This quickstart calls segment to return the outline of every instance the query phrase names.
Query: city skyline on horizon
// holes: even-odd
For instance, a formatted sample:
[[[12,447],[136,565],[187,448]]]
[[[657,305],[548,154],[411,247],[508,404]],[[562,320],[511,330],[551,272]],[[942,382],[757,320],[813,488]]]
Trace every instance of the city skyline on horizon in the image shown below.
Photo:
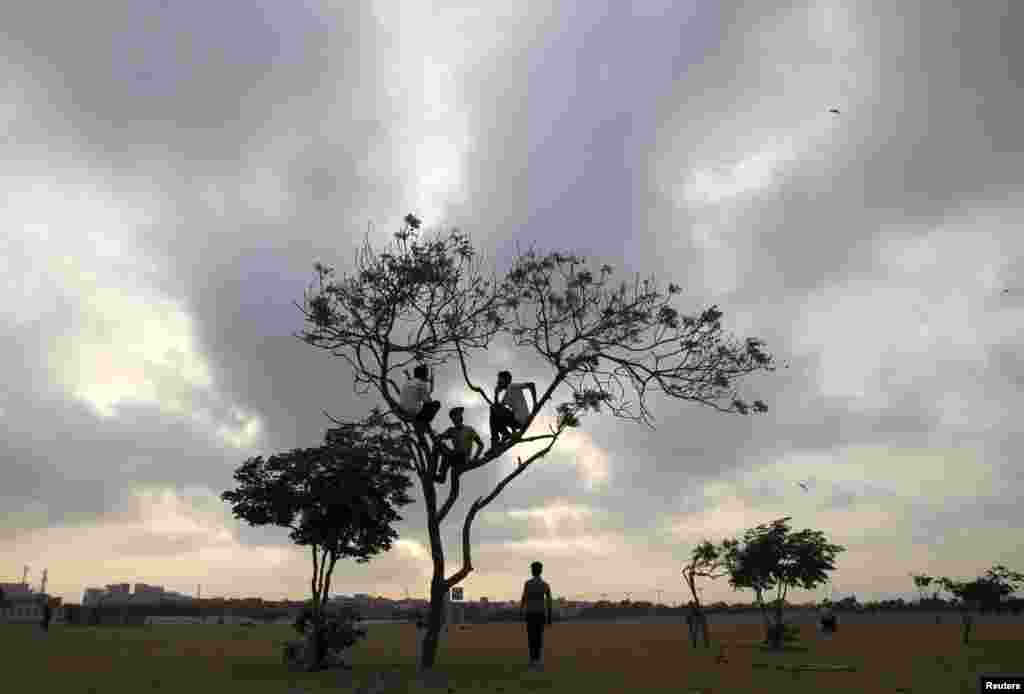
[[[659,605],[657,593],[661,592],[661,603],[668,606],[687,603],[692,597],[685,587],[677,592],[679,599],[672,599],[669,591],[663,588],[652,588],[647,591],[603,591],[561,593],[553,585],[553,597],[579,602],[597,602],[605,599],[614,603],[628,598],[633,602],[649,602]],[[818,602],[827,597],[837,601],[852,594],[861,603],[902,599],[907,602],[920,600],[920,594],[912,590],[901,593],[877,594],[873,598],[826,588],[815,591],[789,590],[786,599],[794,603]],[[110,586],[129,585],[133,596],[136,584],[144,584],[150,587],[161,587],[168,593],[178,593],[186,597],[195,598],[195,594],[182,589],[175,590],[166,583],[155,584],[142,581],[111,581],[103,583],[84,585],[76,592],[47,590],[48,595],[61,598],[65,603],[81,603],[86,589],[104,589]],[[738,591],[723,595],[716,592],[717,598],[706,597],[708,584],[698,584],[698,590],[702,602],[706,604],[722,601],[731,604],[749,603],[754,601],[753,591]],[[234,591],[230,594],[217,594],[207,595],[202,599],[240,599],[259,598],[264,600],[299,602],[310,600],[309,596],[297,597],[286,595],[280,597]],[[364,594],[373,597],[381,597],[397,602],[407,599],[404,594],[380,594],[365,590],[335,591],[332,586],[331,599]],[[521,592],[514,597],[503,597],[499,595],[464,593],[464,602],[474,602],[486,597],[490,602],[517,602],[521,597]],[[419,596],[410,591],[408,599],[429,601],[429,592]],[[947,599],[951,596],[930,588],[925,593],[929,597],[935,592],[939,592],[939,597]],[[0,581],[0,584],[21,584],[21,581]],[[33,588],[31,580],[28,587]]]

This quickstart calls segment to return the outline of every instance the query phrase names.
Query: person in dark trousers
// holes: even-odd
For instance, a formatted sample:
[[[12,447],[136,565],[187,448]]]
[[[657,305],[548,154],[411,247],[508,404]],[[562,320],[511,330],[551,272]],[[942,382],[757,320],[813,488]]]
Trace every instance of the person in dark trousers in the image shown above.
[[[49,601],[44,599],[42,602],[42,610],[41,625],[42,631],[47,632],[52,617],[52,613]]]
[[[822,632],[830,635],[836,633],[837,619],[832,609],[831,604],[827,604],[820,619],[821,627]]]
[[[431,399],[434,383],[433,375],[425,364],[419,364],[414,369],[411,377],[406,370],[407,383],[402,388],[400,399],[400,407],[407,416],[412,418],[417,429],[426,430],[441,407],[440,402]]]
[[[490,409],[491,448],[495,448],[524,432],[531,412],[525,397],[525,392],[529,391],[532,397],[533,406],[536,407],[537,397],[535,384],[531,382],[513,383],[510,371],[500,371],[494,393],[494,401]]]
[[[475,429],[464,424],[464,407],[456,407],[451,409],[449,415],[454,425],[438,436],[441,446],[440,467],[434,482],[442,484],[446,483],[447,470],[450,468],[461,471],[461,467],[473,460],[478,459],[484,448],[484,444]],[[451,446],[446,445],[447,441],[451,441]],[[477,447],[474,454],[474,443]]]
[[[530,565],[533,577],[525,582],[521,605],[521,613],[525,618],[527,630],[530,659],[530,666],[538,668],[542,666],[543,633],[546,623],[549,627],[552,623],[552,601],[550,585],[541,578],[543,566],[540,562],[534,562]]]

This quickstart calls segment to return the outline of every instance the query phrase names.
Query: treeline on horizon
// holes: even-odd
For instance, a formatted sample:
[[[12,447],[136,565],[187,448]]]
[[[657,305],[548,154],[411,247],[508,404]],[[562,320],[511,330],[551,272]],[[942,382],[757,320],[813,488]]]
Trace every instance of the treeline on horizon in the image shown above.
[[[302,601],[262,601],[258,599],[206,599],[186,604],[165,601],[148,604],[110,604],[83,608],[96,615],[107,616],[205,617],[216,616],[231,616],[267,621],[296,616],[308,602]],[[558,609],[560,619],[584,620],[591,618],[642,616],[686,616],[689,606],[670,606],[644,601],[613,601],[602,600],[585,607],[573,609],[567,614]],[[955,601],[936,598],[913,601],[898,599],[860,603],[854,595],[831,603],[831,607],[837,611],[922,610],[956,610]],[[501,622],[522,620],[518,607],[496,607],[467,602],[461,605],[466,622]],[[395,604],[362,605],[354,609],[362,619],[389,619],[414,620],[421,610],[401,609]],[[734,603],[719,601],[703,606],[708,613],[759,611],[756,602]],[[1019,615],[1024,607],[1024,598],[1010,598],[1000,605],[1000,611]],[[820,607],[821,603],[785,603],[786,608],[811,609]],[[352,610],[351,601],[341,601],[336,604]],[[79,605],[66,605],[70,608],[84,609]]]

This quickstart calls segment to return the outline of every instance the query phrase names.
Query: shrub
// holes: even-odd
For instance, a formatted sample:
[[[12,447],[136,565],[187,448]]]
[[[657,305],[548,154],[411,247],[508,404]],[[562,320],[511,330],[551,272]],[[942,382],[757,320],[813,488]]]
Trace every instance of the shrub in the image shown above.
[[[284,662],[291,666],[303,666],[310,669],[321,669],[335,665],[344,665],[344,652],[366,636],[366,629],[357,626],[358,615],[350,610],[329,610],[325,613],[317,634],[312,636],[309,631],[313,615],[311,609],[306,608],[299,615],[294,625],[295,630],[305,637],[303,641],[286,644],[284,651]],[[314,662],[307,650],[310,644],[310,640],[315,638],[318,644],[319,662]]]
[[[779,630],[782,632],[781,639],[781,643],[793,643],[799,641],[799,627],[792,624],[780,623],[782,624],[770,624],[768,631],[768,635],[766,639],[766,643],[772,643],[778,638]]]

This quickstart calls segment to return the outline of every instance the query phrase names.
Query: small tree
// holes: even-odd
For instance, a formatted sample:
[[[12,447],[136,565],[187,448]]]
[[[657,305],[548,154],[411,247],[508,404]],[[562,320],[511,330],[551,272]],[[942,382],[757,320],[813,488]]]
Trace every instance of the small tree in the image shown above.
[[[325,445],[317,448],[294,450],[265,459],[261,457],[249,458],[233,475],[239,487],[220,496],[232,505],[232,514],[254,526],[273,524],[291,529],[290,537],[297,545],[310,546],[313,560],[312,599],[307,617],[311,624],[309,643],[309,668],[319,669],[325,666],[328,647],[344,648],[353,633],[327,619],[326,608],[335,563],[344,556],[365,564],[372,556],[389,549],[397,534],[391,525],[402,518],[394,508],[413,501],[406,493],[412,482],[407,478],[408,455],[394,435],[394,428],[377,415],[371,415],[359,426],[347,425],[328,431]]]
[[[924,605],[926,589],[933,583],[934,579],[933,577],[923,574],[914,574],[910,574],[919,593],[920,597],[920,604]]]
[[[821,531],[807,529],[791,534],[788,522],[791,518],[787,517],[746,531],[742,540],[727,540],[723,543],[726,563],[730,574],[730,583],[735,589],[749,588],[754,590],[756,601],[764,619],[766,630],[766,640],[772,648],[781,648],[785,631],[783,616],[784,599],[789,588],[799,586],[806,590],[812,590],[829,579],[826,571],[833,571],[835,556],[846,549],[842,546],[829,544]],[[774,624],[770,619],[763,594],[776,587]]]
[[[728,574],[724,557],[724,548],[713,545],[710,541],[706,540],[692,550],[690,563],[682,569],[682,575],[693,597],[688,622],[690,626],[689,632],[693,649],[697,647],[697,631],[703,631],[703,642],[706,649],[710,647],[707,617],[703,610],[696,585],[696,579],[700,577],[712,579],[720,578]]]
[[[649,280],[612,285],[610,265],[592,269],[577,255],[556,252],[540,255],[532,250],[517,255],[503,280],[485,278],[468,237],[457,230],[425,241],[419,237],[420,220],[410,214],[392,246],[379,253],[366,244],[355,256],[355,273],[340,280],[329,280],[335,270],[316,262],[320,290],[308,293],[300,309],[313,328],[298,337],[339,357],[351,367],[356,389],[382,399],[387,413],[404,427],[412,461],[422,485],[433,568],[428,618],[420,665],[426,671],[434,666],[446,594],[473,570],[470,538],[472,521],[512,480],[549,453],[566,429],[580,426],[580,415],[606,407],[614,416],[652,424],[647,396],[654,392],[731,413],[767,412],[767,406],[759,400],[749,404],[739,398],[735,386],[746,374],[775,370],[761,340],[751,338],[738,343],[722,336],[721,313],[715,306],[695,315],[682,315],[669,304],[681,287],[670,283],[664,294]],[[477,459],[454,467],[446,500],[439,502],[435,479],[441,453],[432,429],[419,427],[399,408],[400,388],[394,377],[416,362],[432,368],[455,362],[467,387],[487,407],[495,404],[469,372],[472,355],[483,355],[495,338],[504,338],[522,353],[538,357],[551,375],[515,436],[499,442]],[[459,497],[461,476],[494,462],[514,447],[525,444],[535,449],[487,494],[472,501],[462,524],[462,567],[447,577],[441,526]],[[556,405],[547,433],[525,434],[548,404]]]
[[[934,581],[954,597],[954,601],[961,613],[962,625],[962,645],[968,645],[973,622],[971,610],[980,611],[997,608],[1002,600],[1017,590],[1017,584],[1024,582],[1024,574],[1012,571],[1001,565],[995,565],[982,576],[972,581],[955,581],[947,577],[938,577]]]

